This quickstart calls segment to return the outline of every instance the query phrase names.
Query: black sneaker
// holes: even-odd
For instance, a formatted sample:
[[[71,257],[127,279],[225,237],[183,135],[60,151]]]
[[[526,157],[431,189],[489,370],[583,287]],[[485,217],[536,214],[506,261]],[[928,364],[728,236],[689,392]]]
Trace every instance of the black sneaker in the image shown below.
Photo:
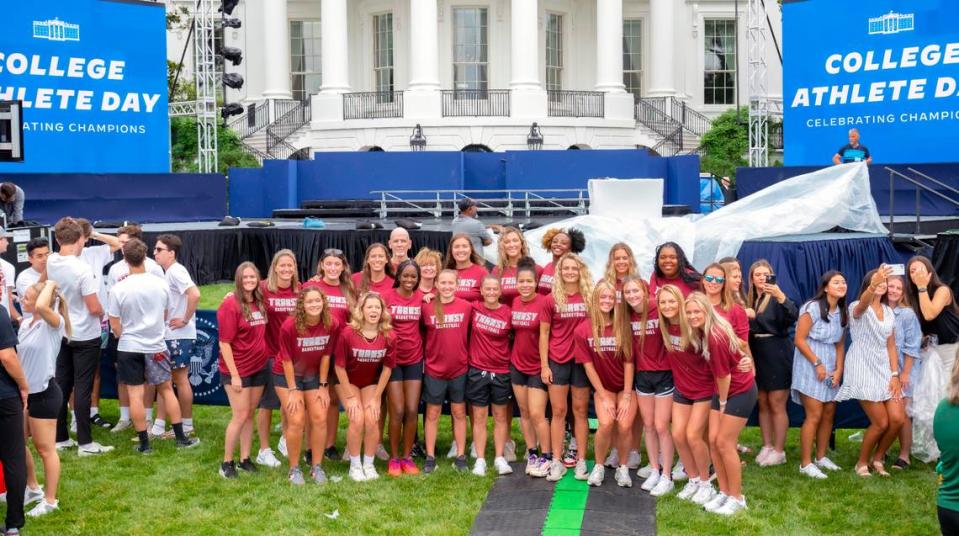
[[[237,478],[237,471],[235,463],[232,461],[228,462],[223,462],[220,467],[219,474],[223,477],[229,479],[233,479]]]
[[[411,457],[420,458],[425,458],[426,454],[425,450],[419,442],[415,442],[411,450]]]
[[[434,472],[436,469],[436,462],[435,457],[427,456],[423,468],[423,472],[427,474]]]
[[[251,473],[255,473],[258,472],[258,469],[248,457],[239,463],[237,467],[240,470]]]
[[[114,424],[107,421],[101,417],[99,413],[93,415],[90,419],[91,424],[105,429],[109,429],[113,428]]]
[[[186,449],[194,447],[200,444],[200,440],[197,438],[188,436],[181,440],[176,440],[176,447],[179,449]]]
[[[153,453],[153,449],[152,448],[148,446],[144,448],[142,445],[135,445],[134,447],[134,451],[140,454],[145,455],[149,455]]]
[[[331,446],[326,448],[324,452],[324,458],[335,461],[340,459],[340,453],[335,446]]]
[[[465,472],[469,470],[465,454],[454,459],[453,465],[456,470],[460,472]]]

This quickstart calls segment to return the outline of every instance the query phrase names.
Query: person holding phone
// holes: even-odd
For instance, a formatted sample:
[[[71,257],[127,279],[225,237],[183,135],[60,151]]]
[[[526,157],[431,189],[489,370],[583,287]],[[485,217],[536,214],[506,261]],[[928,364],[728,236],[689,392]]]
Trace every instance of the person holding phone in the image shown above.
[[[950,372],[959,355],[959,307],[949,286],[942,282],[929,259],[923,256],[914,256],[906,264],[906,271],[909,276],[908,294],[911,305],[919,318],[923,333],[927,337],[926,342],[931,345],[941,360],[944,371]]]

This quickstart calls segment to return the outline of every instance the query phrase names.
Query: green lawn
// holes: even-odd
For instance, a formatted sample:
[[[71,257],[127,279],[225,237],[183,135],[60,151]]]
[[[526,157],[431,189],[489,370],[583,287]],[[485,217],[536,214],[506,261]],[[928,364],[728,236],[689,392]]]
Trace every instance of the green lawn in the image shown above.
[[[223,298],[226,294],[234,289],[234,284],[229,282],[224,283],[210,284],[199,287],[201,292],[201,298],[198,305],[198,309],[216,310],[220,304]]]

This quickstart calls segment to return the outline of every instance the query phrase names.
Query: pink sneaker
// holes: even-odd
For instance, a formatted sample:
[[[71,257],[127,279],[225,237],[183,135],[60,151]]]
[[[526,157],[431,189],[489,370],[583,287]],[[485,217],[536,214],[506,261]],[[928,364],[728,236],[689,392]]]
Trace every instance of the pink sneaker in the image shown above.
[[[402,476],[403,472],[402,466],[400,460],[395,458],[389,459],[388,468],[388,475],[394,477]]]
[[[421,473],[418,468],[414,462],[409,458],[400,460],[399,462],[402,468],[403,474],[414,475]]]

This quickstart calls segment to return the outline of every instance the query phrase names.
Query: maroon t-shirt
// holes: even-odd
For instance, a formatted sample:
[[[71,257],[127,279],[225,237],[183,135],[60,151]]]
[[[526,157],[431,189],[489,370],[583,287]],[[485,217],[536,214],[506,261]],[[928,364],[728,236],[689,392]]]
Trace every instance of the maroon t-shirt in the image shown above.
[[[742,356],[740,352],[730,350],[729,343],[725,337],[714,333],[709,338],[709,366],[715,379],[730,375],[730,385],[728,395],[730,397],[749,391],[755,382],[754,371],[742,372],[738,370],[738,365]]]
[[[268,320],[266,327],[266,344],[269,357],[274,357],[278,354],[280,330],[284,322],[295,310],[297,298],[296,288],[291,287],[284,289],[279,289],[275,292],[270,292],[266,281],[261,281],[260,286],[264,299]]]
[[[555,273],[555,263],[551,262],[544,266],[540,275],[537,290],[540,294],[547,295],[551,294]]]
[[[335,358],[336,366],[346,369],[347,375],[351,384],[361,389],[378,382],[381,373],[384,367],[390,369],[395,368],[395,338],[392,333],[385,335],[380,333],[371,341],[366,339],[362,333],[347,325],[340,331]]]
[[[341,326],[349,323],[350,315],[348,300],[341,289],[339,285],[331,285],[324,281],[311,281],[304,283],[303,287],[316,287],[321,289],[327,296],[327,306],[329,307],[331,315]]]
[[[483,278],[489,273],[484,266],[474,264],[469,267],[462,269],[457,269],[457,284],[456,297],[472,302],[481,301],[481,286]]]
[[[567,296],[566,305],[560,308],[556,303],[552,295],[545,296],[544,309],[547,314],[543,315],[542,322],[550,325],[549,358],[560,364],[570,362],[574,357],[574,339],[573,334],[579,323],[588,317],[587,307],[581,295],[577,294]]]
[[[394,279],[388,275],[384,275],[384,277],[381,281],[377,282],[370,281],[369,288],[365,291],[362,288],[362,281],[363,273],[362,271],[352,274],[352,280],[355,288],[360,295],[367,291],[379,293],[381,295],[383,295],[393,288]]]
[[[433,304],[426,305],[423,310],[423,321],[426,327],[425,372],[435,378],[445,380],[451,380],[466,373],[468,369],[468,336],[472,310],[470,303],[457,297],[451,303],[443,304],[443,318],[437,318]]]
[[[691,400],[701,400],[711,397],[715,392],[715,381],[709,365],[701,354],[692,352],[692,348],[686,349],[678,347],[680,339],[678,326],[670,326],[669,331],[672,341],[672,348],[667,349],[667,354],[670,364],[676,389],[684,397]]]
[[[512,304],[514,299],[519,295],[517,288],[517,267],[513,266],[502,270],[497,266],[492,269],[493,274],[500,278],[502,292],[500,302],[506,305]],[[542,268],[537,265],[535,268],[537,281],[542,273]]]
[[[669,371],[670,367],[666,354],[659,326],[658,312],[654,310],[648,313],[645,327],[641,323],[641,314],[633,312],[630,319],[633,333],[633,350],[637,371]]]
[[[279,349],[271,371],[276,374],[284,374],[283,361],[292,361],[295,377],[319,377],[322,358],[331,355],[335,342],[335,335],[339,329],[339,325],[334,319],[328,329],[321,322],[314,326],[306,326],[303,334],[296,331],[295,318],[288,318],[281,327],[279,337]]]
[[[409,365],[422,362],[424,351],[421,328],[422,308],[429,305],[423,303],[423,296],[418,290],[413,292],[410,297],[405,297],[399,294],[395,288],[384,296],[392,320],[392,324],[396,338],[396,365]]]
[[[469,348],[469,362],[470,366],[481,370],[498,374],[505,374],[509,372],[510,354],[510,332],[512,327],[510,307],[500,304],[496,310],[488,309],[484,302],[473,302],[473,307]]]
[[[687,297],[692,291],[701,290],[699,284],[691,285],[687,283],[679,277],[673,278],[658,278],[655,272],[650,276],[649,287],[649,294],[651,298],[655,297],[659,289],[666,285],[673,285],[680,289],[684,297]]]
[[[749,333],[749,321],[744,309],[739,304],[733,304],[728,311],[719,306],[714,306],[714,311],[728,321],[732,326],[734,331],[739,338],[744,341],[748,341]]]
[[[541,374],[541,363],[539,349],[540,325],[544,320],[544,304],[547,298],[539,294],[534,294],[533,299],[527,302],[518,296],[513,300],[511,310],[511,321],[514,334],[514,338],[511,356],[511,361],[514,367],[521,372],[528,375]]]
[[[616,393],[622,392],[625,387],[625,372],[624,363],[621,357],[616,355],[616,339],[612,325],[606,326],[602,331],[600,338],[601,352],[597,353],[595,349],[591,323],[587,320],[580,323],[576,328],[574,333],[576,352],[576,362],[581,364],[592,363],[599,377],[604,389]]]
[[[224,300],[219,307],[217,312],[218,332],[219,341],[230,344],[236,369],[241,377],[249,377],[263,370],[268,358],[265,337],[267,317],[255,304],[250,303],[251,315],[250,321],[244,318],[241,306],[236,296],[231,296]],[[221,354],[218,364],[218,368],[221,374],[230,374],[225,362]]]

